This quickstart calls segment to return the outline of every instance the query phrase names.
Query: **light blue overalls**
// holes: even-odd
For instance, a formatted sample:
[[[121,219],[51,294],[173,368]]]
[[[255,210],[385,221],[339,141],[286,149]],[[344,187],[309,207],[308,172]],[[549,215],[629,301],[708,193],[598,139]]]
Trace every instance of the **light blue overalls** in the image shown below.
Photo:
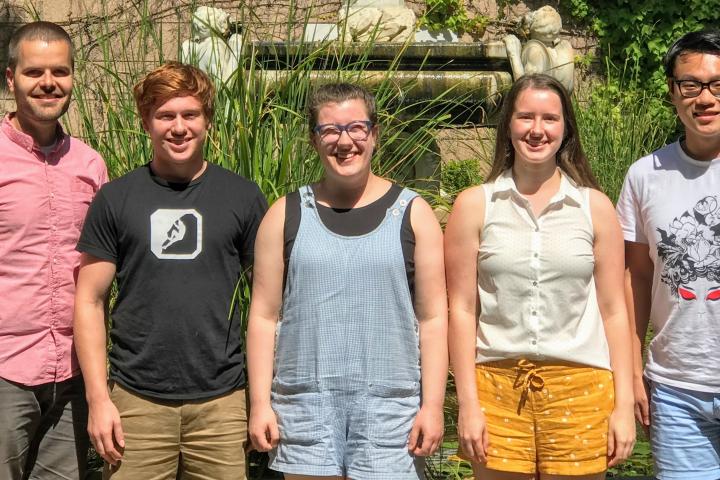
[[[420,403],[420,363],[418,325],[410,295],[401,243],[401,229],[404,212],[417,193],[404,189],[377,228],[368,234],[351,237],[335,234],[323,224],[318,214],[312,189],[301,187],[301,220],[289,261],[281,319],[278,325],[272,399],[280,430],[280,444],[271,454],[271,468],[287,473],[320,476],[345,476],[354,480],[422,480],[423,460],[408,453],[407,439]]]

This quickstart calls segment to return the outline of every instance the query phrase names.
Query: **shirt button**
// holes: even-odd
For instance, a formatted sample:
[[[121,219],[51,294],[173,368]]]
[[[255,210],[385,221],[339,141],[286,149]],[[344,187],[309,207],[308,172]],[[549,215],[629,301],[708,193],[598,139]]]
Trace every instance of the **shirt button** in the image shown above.
[[[538,284],[538,283],[537,281],[533,281],[532,284],[535,288]]]
[[[535,317],[537,313],[534,309],[532,312],[533,317],[534,315]]]
[[[533,340],[531,341],[532,345],[536,345],[537,343],[537,341],[535,340]]]
[[[539,255],[538,253],[533,253],[533,257],[537,258]]]
[[[54,198],[54,193],[50,193],[50,198]]]

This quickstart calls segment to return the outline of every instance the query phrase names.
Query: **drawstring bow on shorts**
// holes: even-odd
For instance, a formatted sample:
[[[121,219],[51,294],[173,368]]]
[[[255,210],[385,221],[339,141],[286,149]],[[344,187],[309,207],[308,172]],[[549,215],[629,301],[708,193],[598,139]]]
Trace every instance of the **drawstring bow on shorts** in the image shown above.
[[[543,389],[545,384],[543,379],[538,372],[539,367],[527,360],[520,359],[517,365],[517,375],[513,385],[514,389],[522,388],[520,399],[517,410],[517,414],[520,415],[521,411],[525,404],[529,395],[530,390],[535,391],[539,391]]]

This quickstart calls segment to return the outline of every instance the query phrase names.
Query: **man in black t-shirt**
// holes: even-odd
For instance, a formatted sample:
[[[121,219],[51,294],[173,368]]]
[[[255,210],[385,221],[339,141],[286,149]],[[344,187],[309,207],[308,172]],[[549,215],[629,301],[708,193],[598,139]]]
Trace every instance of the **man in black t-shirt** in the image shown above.
[[[77,249],[83,253],[78,280],[75,313],[76,345],[85,380],[89,409],[88,431],[98,453],[107,461],[105,476],[117,479],[174,478],[179,468],[184,478],[245,479],[243,443],[246,437],[244,354],[239,312],[231,307],[236,284],[251,265],[255,233],[267,206],[257,185],[204,160],[202,151],[213,110],[214,87],[202,70],[171,62],[148,74],[134,89],[137,105],[153,147],[153,161],[102,187],[90,207]],[[114,277],[119,290],[112,314],[109,388],[106,377],[104,303]]]

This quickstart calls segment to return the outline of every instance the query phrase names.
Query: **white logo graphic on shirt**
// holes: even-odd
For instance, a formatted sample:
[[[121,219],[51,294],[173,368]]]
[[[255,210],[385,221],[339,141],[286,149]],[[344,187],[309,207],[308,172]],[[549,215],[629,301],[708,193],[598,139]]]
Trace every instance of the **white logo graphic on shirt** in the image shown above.
[[[660,238],[657,244],[658,254],[664,262],[661,280],[669,286],[674,296],[687,301],[699,299],[715,302],[720,299],[720,196],[706,196],[696,203],[694,207],[673,220],[667,230],[657,228]],[[709,285],[693,286],[698,279],[705,279]]]
[[[202,250],[202,217],[195,209],[158,209],[150,216],[151,230],[151,250],[158,259],[195,259]]]

